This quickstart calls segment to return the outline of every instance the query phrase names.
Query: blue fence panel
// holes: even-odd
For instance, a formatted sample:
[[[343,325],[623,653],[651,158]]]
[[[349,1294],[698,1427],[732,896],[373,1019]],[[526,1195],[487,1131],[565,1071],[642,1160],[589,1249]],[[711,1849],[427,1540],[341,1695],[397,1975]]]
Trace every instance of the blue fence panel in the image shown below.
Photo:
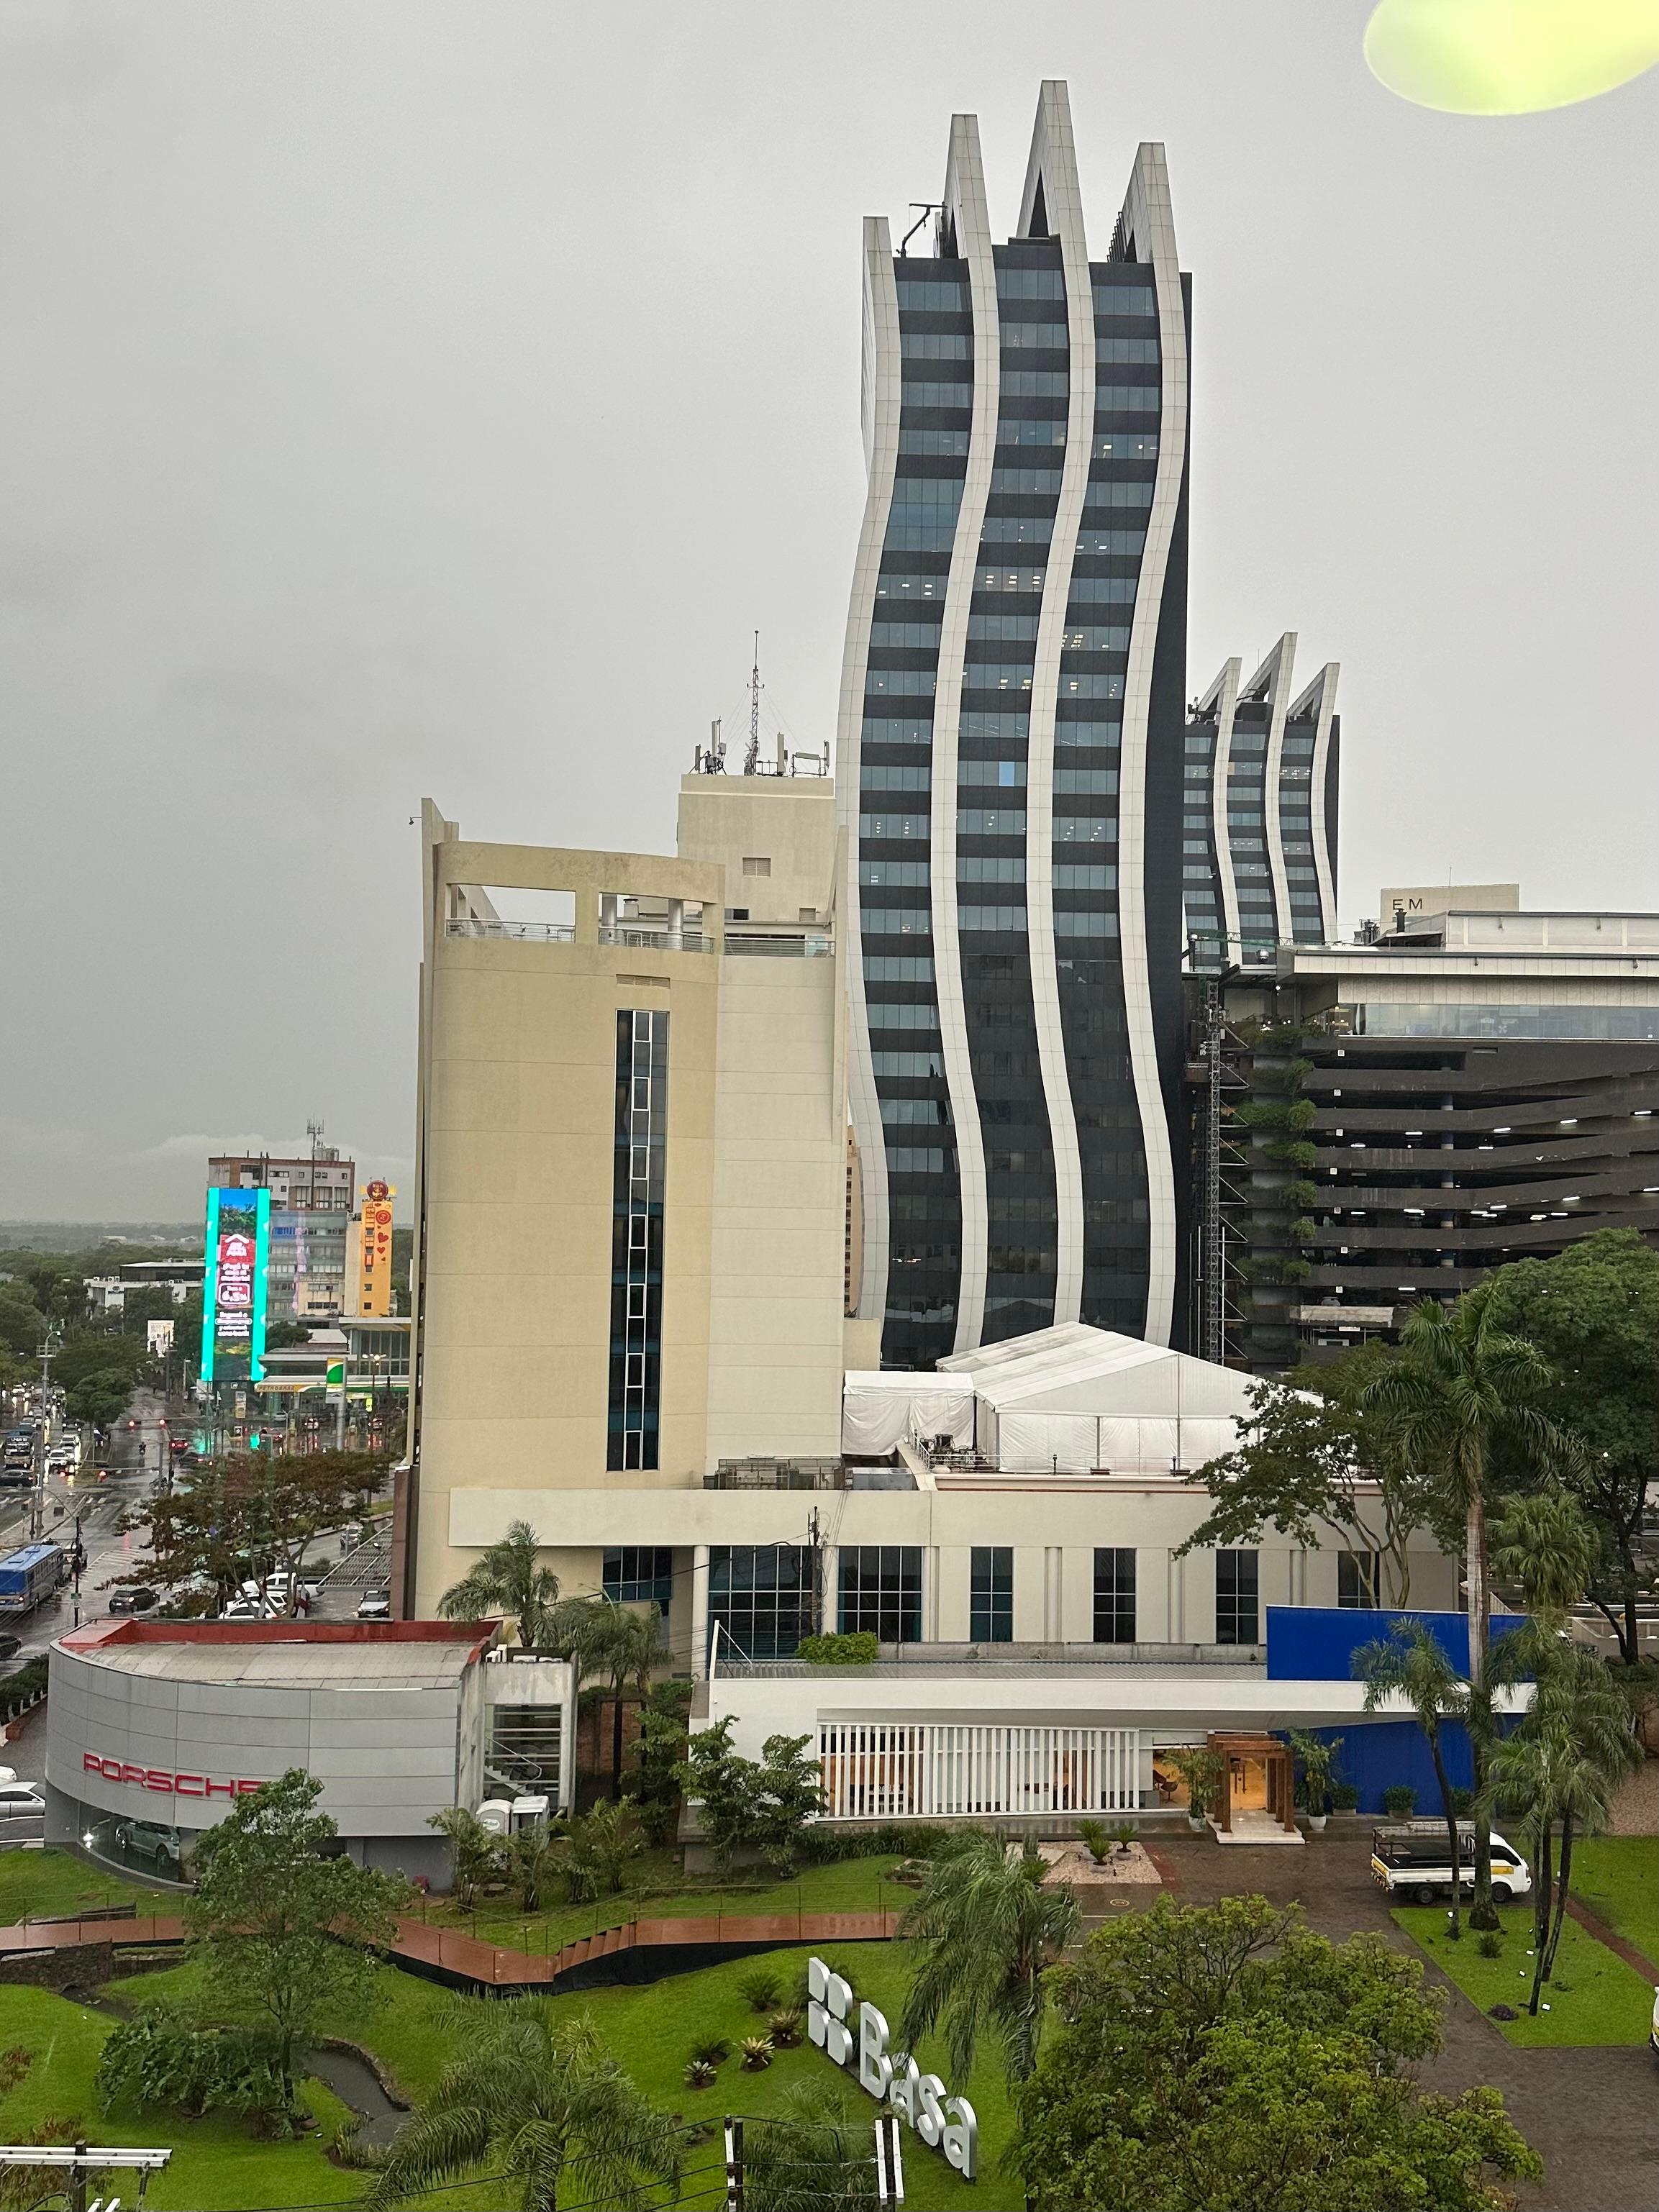
[[[1269,1679],[1324,1680],[1352,1680],[1353,1653],[1363,1645],[1388,1638],[1390,1620],[1403,1616],[1397,1611],[1275,1606],[1267,1607],[1267,1670]],[[1407,1608],[1402,1615],[1425,1626],[1460,1675],[1468,1674],[1468,1617],[1462,1613]],[[1494,1616],[1490,1625],[1492,1643],[1522,1626],[1523,1614]]]

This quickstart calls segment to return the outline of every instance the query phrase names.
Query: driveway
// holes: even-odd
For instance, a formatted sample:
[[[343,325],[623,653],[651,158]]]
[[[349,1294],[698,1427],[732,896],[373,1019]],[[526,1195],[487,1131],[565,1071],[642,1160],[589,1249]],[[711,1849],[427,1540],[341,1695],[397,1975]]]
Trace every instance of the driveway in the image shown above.
[[[1422,2069],[1425,2084],[1452,2095],[1471,2086],[1489,2085],[1501,2090],[1512,2118],[1546,2163],[1543,2184],[1518,2191],[1518,2203],[1537,2212],[1659,2212],[1659,2062],[1646,2046],[1534,2050],[1516,2048],[1428,1960],[1428,1977],[1448,1991],[1444,2043],[1440,2057]],[[1225,1894],[1252,1893],[1303,1905],[1310,1925],[1335,1941],[1369,1929],[1420,1957],[1394,1923],[1369,1874],[1369,1838],[1329,1835],[1309,1838],[1304,1848],[1224,1846],[1188,1836],[1158,1841],[1158,1852],[1175,1870],[1182,1902],[1208,1902]]]

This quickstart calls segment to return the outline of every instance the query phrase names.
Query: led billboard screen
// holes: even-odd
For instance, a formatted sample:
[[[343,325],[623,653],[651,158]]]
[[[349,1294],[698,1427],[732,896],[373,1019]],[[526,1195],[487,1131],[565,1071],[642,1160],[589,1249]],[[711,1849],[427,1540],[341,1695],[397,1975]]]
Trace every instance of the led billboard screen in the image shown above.
[[[213,1188],[207,1194],[201,1379],[206,1382],[261,1381],[266,1330],[266,1282],[269,1255],[270,1194],[268,1189]]]

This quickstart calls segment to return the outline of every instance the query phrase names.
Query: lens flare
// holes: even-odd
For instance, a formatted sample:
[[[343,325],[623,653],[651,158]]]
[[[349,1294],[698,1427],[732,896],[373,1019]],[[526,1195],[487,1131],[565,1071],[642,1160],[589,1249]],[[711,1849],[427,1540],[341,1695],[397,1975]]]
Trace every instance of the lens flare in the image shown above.
[[[1586,100],[1626,83],[1659,63],[1659,0],[1380,0],[1366,27],[1364,52],[1371,71],[1388,89],[1420,106],[1463,114],[1505,115],[1538,112]]]

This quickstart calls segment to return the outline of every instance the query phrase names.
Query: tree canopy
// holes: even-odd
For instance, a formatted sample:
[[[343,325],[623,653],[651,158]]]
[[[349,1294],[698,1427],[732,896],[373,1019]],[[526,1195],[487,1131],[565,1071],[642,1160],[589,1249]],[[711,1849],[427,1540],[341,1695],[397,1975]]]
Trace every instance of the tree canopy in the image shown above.
[[[1550,1404],[1554,1419],[1582,1448],[1559,1470],[1559,1479],[1575,1493],[1599,1534],[1587,1590],[1617,1631],[1626,1663],[1638,1660],[1637,1606],[1651,1583],[1640,1556],[1639,1539],[1646,1484],[1659,1474],[1659,1257],[1635,1230],[1607,1230],[1589,1236],[1549,1261],[1522,1261],[1500,1269],[1474,1294],[1486,1304],[1494,1326],[1536,1346],[1553,1370]],[[1527,1484],[1531,1471],[1523,1465],[1505,1470],[1510,1483]]]
[[[204,1833],[191,1856],[195,1889],[185,1907],[185,1920],[214,2008],[230,2017],[264,2027],[271,2036],[286,2105],[293,2103],[295,2049],[327,2014],[373,2003],[375,1990],[373,1951],[394,1936],[397,1911],[410,1894],[407,1883],[338,1856],[323,1856],[338,1834],[335,1820],[314,1809],[323,1785],[295,1768],[237,1799],[222,1822]]]
[[[1474,2212],[1509,2203],[1503,2181],[1540,2175],[1542,2166],[1508,2118],[1499,2094],[1482,2087],[1450,2100],[1421,2092],[1409,2069],[1440,2045],[1441,2000],[1423,1987],[1423,1967],[1370,1934],[1335,1947],[1260,1897],[1234,1897],[1212,1906],[1177,1907],[1168,1899],[1096,1931],[1080,1956],[1052,1975],[1061,2024],[1046,2042],[1034,2076],[1016,2093],[1020,2132],[1012,2160],[1039,2212],[1315,2212],[1315,2207],[1364,2206],[1370,2212]]]
[[[364,1513],[385,1485],[387,1462],[383,1454],[326,1452],[308,1455],[236,1455],[179,1472],[136,1510],[126,1525],[149,1529],[149,1556],[117,1581],[173,1589],[205,1578],[222,1594],[230,1594],[253,1571],[284,1571],[297,1578],[316,1542]]]

